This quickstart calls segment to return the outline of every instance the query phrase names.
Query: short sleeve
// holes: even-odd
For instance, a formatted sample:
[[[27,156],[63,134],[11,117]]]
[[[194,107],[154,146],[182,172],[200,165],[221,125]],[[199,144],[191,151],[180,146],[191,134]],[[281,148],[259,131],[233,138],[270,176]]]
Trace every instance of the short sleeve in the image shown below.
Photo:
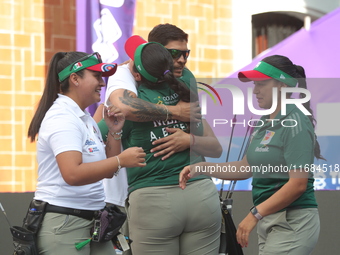
[[[109,77],[107,85],[106,93],[105,98],[105,104],[108,105],[109,99],[110,96],[112,92],[118,89],[124,89],[129,90],[137,95],[137,84],[133,76],[130,71],[128,64],[120,66],[118,66],[115,74]]]
[[[305,116],[297,113],[293,113],[289,117],[291,124],[288,124],[289,120],[286,120],[286,125],[292,126],[296,124],[296,127],[286,127],[285,133],[283,133],[284,137],[283,138],[284,158],[288,167],[291,169],[296,169],[302,166],[309,165],[313,163],[314,155],[314,130],[312,125],[309,119]]]
[[[61,153],[67,151],[77,151],[82,152],[83,142],[84,139],[83,136],[85,132],[81,126],[76,121],[72,120],[67,116],[63,115],[59,115],[48,119],[43,125],[39,133],[39,138],[37,139],[42,139],[46,141],[50,146],[53,152],[54,156],[56,156]]]

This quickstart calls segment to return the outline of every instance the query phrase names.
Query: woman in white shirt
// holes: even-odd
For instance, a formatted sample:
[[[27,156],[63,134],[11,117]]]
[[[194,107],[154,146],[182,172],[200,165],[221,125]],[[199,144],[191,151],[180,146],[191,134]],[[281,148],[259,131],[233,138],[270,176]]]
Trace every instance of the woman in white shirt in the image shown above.
[[[113,76],[117,65],[102,63],[99,53],[88,54],[81,52],[60,52],[55,54],[51,61],[43,94],[36,112],[29,127],[28,135],[33,143],[37,135],[38,183],[34,198],[48,203],[45,216],[38,234],[38,244],[39,254],[50,255],[71,254],[116,254],[111,242],[101,243],[92,242],[80,250],[76,250],[75,244],[91,238],[90,230],[93,225],[93,216],[95,211],[105,208],[105,198],[102,179],[118,174],[120,167],[145,167],[145,154],[142,148],[130,148],[120,153],[121,130],[125,120],[124,116],[120,110],[112,106],[105,111],[105,118],[111,132],[105,147],[100,132],[96,123],[85,109],[90,105],[100,101],[100,90],[105,84],[101,76]]]

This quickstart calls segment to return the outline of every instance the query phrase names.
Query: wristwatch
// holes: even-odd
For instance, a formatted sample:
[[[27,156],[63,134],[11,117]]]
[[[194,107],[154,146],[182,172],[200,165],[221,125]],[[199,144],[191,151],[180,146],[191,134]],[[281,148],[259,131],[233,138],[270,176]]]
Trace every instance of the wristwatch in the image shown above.
[[[254,206],[250,208],[250,211],[254,216],[256,218],[259,220],[260,220],[264,217],[256,210],[258,209]]]

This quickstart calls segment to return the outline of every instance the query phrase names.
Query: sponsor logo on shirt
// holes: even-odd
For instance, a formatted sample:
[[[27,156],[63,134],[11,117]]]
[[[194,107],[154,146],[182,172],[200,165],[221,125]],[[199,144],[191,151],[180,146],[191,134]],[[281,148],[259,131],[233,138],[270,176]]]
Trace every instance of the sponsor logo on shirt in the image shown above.
[[[97,152],[100,150],[96,147],[92,147],[94,148],[88,148],[88,152],[91,153]]]
[[[263,147],[256,147],[255,152],[269,152],[269,147],[265,146]]]
[[[269,144],[271,140],[275,134],[275,132],[266,130],[266,133],[264,137],[260,143],[261,144],[265,145]]]
[[[85,145],[95,145],[96,144],[94,140],[90,138],[91,139],[87,139],[85,143]]]
[[[154,100],[157,100],[156,104],[168,104],[166,105],[172,104],[176,104],[178,101],[179,95],[177,93],[173,93],[173,94],[169,96],[165,96],[161,97],[159,95],[156,99],[155,97]]]

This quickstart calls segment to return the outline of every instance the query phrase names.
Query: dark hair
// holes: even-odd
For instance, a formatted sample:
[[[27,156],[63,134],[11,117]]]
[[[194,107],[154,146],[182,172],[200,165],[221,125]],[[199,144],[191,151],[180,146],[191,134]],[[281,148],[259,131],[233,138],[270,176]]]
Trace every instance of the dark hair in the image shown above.
[[[165,24],[160,24],[154,27],[150,32],[148,36],[148,41],[151,42],[157,42],[163,45],[167,45],[170,41],[183,41],[188,42],[188,34],[187,34],[181,29],[174,25],[167,23]]]
[[[52,105],[58,96],[58,93],[64,93],[68,92],[69,88],[69,79],[65,79],[64,81],[60,82],[58,77],[58,73],[63,70],[63,69],[77,60],[87,55],[86,53],[80,52],[57,52],[52,58],[50,62],[44,90],[37,109],[30,124],[28,131],[28,136],[31,142],[34,141],[39,131],[41,123],[46,113]],[[76,74],[82,77],[85,70],[81,70]]]
[[[305,71],[303,67],[298,65],[293,64],[291,60],[288,58],[284,56],[278,55],[273,55],[263,59],[262,61],[267,63],[281,70],[286,73],[292,77],[297,79],[298,81],[298,87],[302,88],[307,89],[307,85]],[[314,155],[317,159],[321,159],[325,160],[325,159],[321,154],[321,152],[319,144],[317,140],[317,136],[315,134],[315,142]],[[303,104],[306,109],[312,114],[308,116],[313,126],[314,127],[315,127],[315,123],[316,121],[313,115],[313,112],[310,106],[310,101],[307,102]],[[303,99],[306,95],[300,93],[299,97]]]
[[[173,60],[170,53],[162,46],[158,44],[152,43],[147,45],[143,48],[142,55],[142,63],[146,71],[151,75],[157,78],[159,80],[156,84],[147,80],[141,75],[142,79],[141,82],[150,88],[157,88],[157,85],[161,82],[166,82],[170,87],[173,90],[178,94],[180,99],[185,102],[197,101],[197,95],[183,83],[176,78],[173,73]],[[134,64],[133,68],[134,72],[138,72],[138,71]]]

